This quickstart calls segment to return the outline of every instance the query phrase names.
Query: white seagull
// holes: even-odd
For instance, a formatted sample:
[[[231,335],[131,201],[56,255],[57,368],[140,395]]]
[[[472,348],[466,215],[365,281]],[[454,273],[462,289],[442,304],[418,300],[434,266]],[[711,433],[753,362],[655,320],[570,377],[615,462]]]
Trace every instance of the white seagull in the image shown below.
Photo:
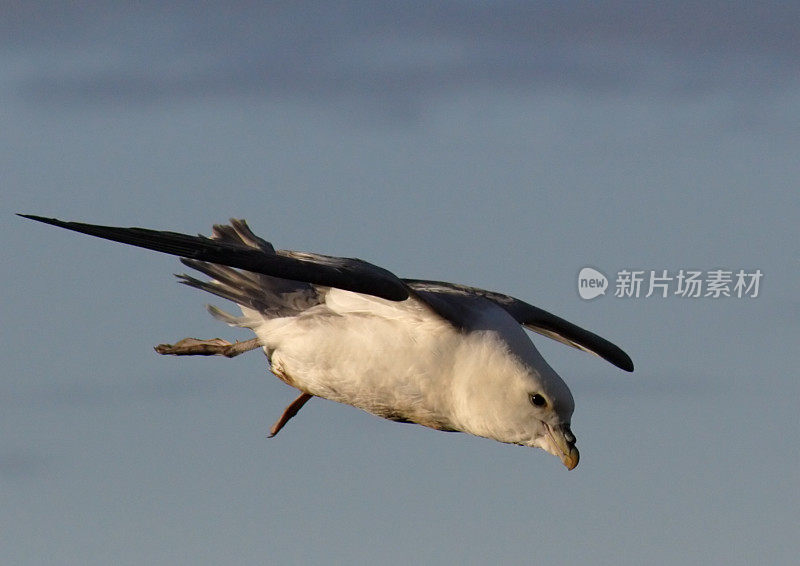
[[[579,454],[570,425],[575,403],[567,385],[541,356],[522,327],[601,357],[625,371],[634,371],[629,356],[611,342],[545,311],[507,295],[451,283],[399,278],[386,270],[362,260],[275,249],[270,243],[253,234],[244,220],[231,219],[229,225],[214,225],[211,238],[137,228],[108,227],[27,215],[20,216],[102,238],[179,256],[183,264],[210,277],[210,282],[179,274],[181,282],[235,302],[243,314],[236,317],[209,305],[210,314],[230,325],[251,328],[257,337],[243,342],[189,338],[155,347],[158,354],[235,356],[262,347],[274,375],[300,392],[270,430],[274,437],[311,397],[320,397],[352,406],[393,421],[414,423],[443,431],[459,431],[508,443],[541,448],[558,457],[569,470],[578,465]]]

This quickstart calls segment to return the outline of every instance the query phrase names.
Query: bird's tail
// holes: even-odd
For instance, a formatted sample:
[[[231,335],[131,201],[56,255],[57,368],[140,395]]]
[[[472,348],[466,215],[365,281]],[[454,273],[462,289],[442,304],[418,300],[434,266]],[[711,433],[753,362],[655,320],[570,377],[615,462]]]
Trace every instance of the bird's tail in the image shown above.
[[[249,327],[256,319],[263,321],[263,317],[272,318],[296,315],[320,302],[320,297],[314,286],[308,283],[290,280],[233,268],[218,264],[185,258],[180,258],[183,264],[210,277],[211,281],[203,281],[185,274],[177,275],[181,283],[203,290],[236,303],[242,308],[243,317],[233,316],[215,307],[208,307],[212,315],[228,324]],[[230,225],[214,225],[211,239],[235,246],[254,249],[270,255],[276,255],[273,245],[252,233],[245,221],[240,219],[230,219]]]

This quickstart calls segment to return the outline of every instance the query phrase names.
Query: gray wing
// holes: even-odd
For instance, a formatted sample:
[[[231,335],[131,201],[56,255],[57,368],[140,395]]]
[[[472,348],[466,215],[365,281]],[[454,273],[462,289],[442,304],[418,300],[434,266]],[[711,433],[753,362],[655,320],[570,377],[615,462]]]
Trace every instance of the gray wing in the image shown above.
[[[284,279],[331,287],[375,296],[394,301],[406,300],[409,295],[406,285],[391,272],[359,259],[334,257],[308,253],[272,249],[271,245],[262,241],[260,249],[202,236],[192,236],[173,232],[152,230],[133,227],[129,228],[102,226],[20,214],[23,217],[82,233],[193,260],[228,266]]]
[[[504,309],[516,320],[528,329],[573,347],[601,357],[621,369],[631,372],[635,369],[631,358],[619,347],[607,340],[548,312],[510,296],[477,288],[444,282],[409,279],[402,280],[411,289],[438,314],[457,325],[460,318],[456,301],[448,300],[448,296],[479,297],[490,300]]]

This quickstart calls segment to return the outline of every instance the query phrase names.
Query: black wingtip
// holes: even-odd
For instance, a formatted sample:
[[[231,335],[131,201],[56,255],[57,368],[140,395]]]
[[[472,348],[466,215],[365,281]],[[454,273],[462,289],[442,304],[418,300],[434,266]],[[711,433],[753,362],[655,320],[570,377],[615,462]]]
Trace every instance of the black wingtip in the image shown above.
[[[35,215],[27,214],[17,213],[17,216],[28,219],[44,223],[61,227],[66,227],[66,222],[59,220],[55,218],[49,218]]]
[[[624,352],[621,351],[621,355],[617,361],[613,364],[621,369],[628,372],[634,372],[634,365],[631,358]]]
[[[43,217],[28,214],[16,213],[16,215],[25,218],[40,221],[42,221],[47,220]]]
[[[596,354],[618,368],[628,372],[634,372],[634,365],[632,360],[629,355],[616,345],[605,339],[587,331],[583,331],[592,336],[592,340],[582,344],[585,345],[590,343],[594,346],[590,349]]]

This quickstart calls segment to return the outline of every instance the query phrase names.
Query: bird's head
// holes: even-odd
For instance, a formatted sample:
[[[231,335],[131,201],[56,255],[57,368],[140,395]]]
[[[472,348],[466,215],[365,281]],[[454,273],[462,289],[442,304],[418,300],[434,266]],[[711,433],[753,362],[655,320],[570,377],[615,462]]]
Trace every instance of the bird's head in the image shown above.
[[[567,388],[567,396],[550,395],[538,393],[528,394],[529,401],[535,408],[535,422],[531,422],[532,439],[525,440],[520,444],[538,447],[560,458],[564,465],[571,470],[577,466],[579,461],[579,452],[575,445],[576,439],[570,428],[570,421],[572,413],[572,408],[565,410],[568,400],[570,408],[575,406]]]
[[[578,466],[579,454],[570,425],[574,407],[574,400],[568,386],[541,356],[521,327],[515,325],[508,328],[509,332],[486,331],[473,333],[465,347],[470,351],[461,356],[456,373],[454,390],[455,404],[454,410],[461,428],[466,432],[508,443],[540,448],[560,458],[564,465],[570,470]]]

